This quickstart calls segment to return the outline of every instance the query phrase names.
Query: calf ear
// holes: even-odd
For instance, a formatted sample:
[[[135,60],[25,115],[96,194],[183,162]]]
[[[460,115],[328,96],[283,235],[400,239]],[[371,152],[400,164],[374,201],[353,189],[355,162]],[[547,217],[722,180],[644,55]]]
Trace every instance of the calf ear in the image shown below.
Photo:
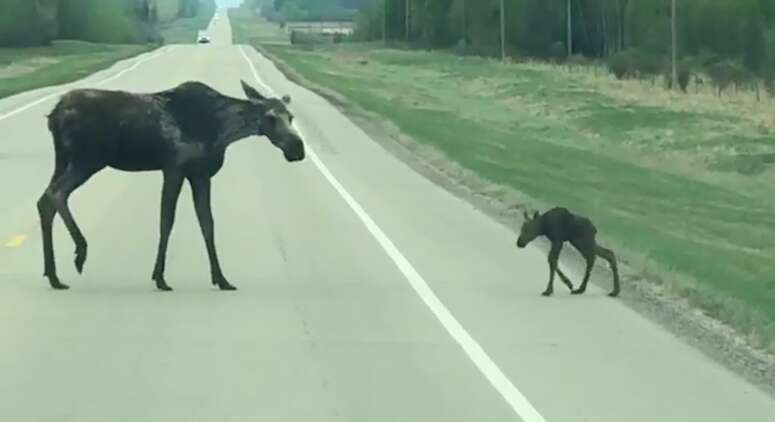
[[[534,219],[539,217],[539,212],[537,211],[535,211],[533,217]]]
[[[253,88],[243,81],[241,80],[242,89],[248,98],[257,100],[262,101],[266,99],[266,98]]]
[[[523,211],[523,216],[525,220],[529,220],[530,218],[527,212],[528,211]]]

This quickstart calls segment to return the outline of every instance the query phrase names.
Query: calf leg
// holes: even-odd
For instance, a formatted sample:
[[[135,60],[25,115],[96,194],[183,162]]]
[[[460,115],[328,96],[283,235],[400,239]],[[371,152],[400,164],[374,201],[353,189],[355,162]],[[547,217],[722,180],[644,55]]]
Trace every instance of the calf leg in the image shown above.
[[[586,263],[585,275],[581,284],[577,289],[572,291],[572,294],[582,294],[585,292],[591,273],[595,260],[595,256],[594,251],[585,251],[584,256]]]
[[[168,291],[172,290],[167,284],[164,278],[165,267],[169,236],[174,223],[177,203],[182,185],[183,181],[183,177],[180,173],[173,171],[165,171],[162,193],[161,204],[160,227],[160,237],[155,265],[153,271],[152,280],[155,281],[157,288],[163,291]]]
[[[37,203],[41,226],[43,244],[44,262],[44,275],[49,281],[52,288],[60,290],[69,288],[70,287],[60,282],[56,274],[56,269],[52,233],[53,221],[56,214],[56,209],[49,196],[47,191],[40,198]]]
[[[201,230],[205,241],[211,269],[212,283],[217,286],[222,290],[237,290],[225,278],[222,273],[217,255],[214,238],[214,226],[211,208],[211,183],[209,177],[197,177],[189,179],[192,191],[196,213],[198,218]]]
[[[70,166],[59,180],[58,187],[58,193],[53,196],[53,201],[62,219],[76,246],[74,263],[79,275],[83,269],[87,255],[87,242],[80,229],[76,223],[69,209],[68,200],[72,192],[88,180],[97,171],[87,170],[80,170],[74,166]]]
[[[553,294],[553,285],[555,273],[557,269],[557,264],[560,253],[562,249],[562,243],[553,243],[549,252],[548,259],[550,270],[550,275],[548,284],[546,290],[541,294],[544,296],[549,296]]]
[[[86,168],[77,166],[71,163],[56,180],[52,182],[38,202],[38,206],[43,234],[45,269],[45,274],[49,279],[51,286],[58,289],[64,289],[68,287],[61,283],[56,275],[52,235],[53,218],[57,211],[63,220],[76,246],[74,263],[78,272],[81,273],[86,259],[87,249],[86,240],[75,221],[69,209],[68,200],[72,192],[88,180],[88,179],[101,168],[87,170]]]
[[[556,270],[558,275],[559,275],[562,282],[568,287],[571,292],[573,291],[573,287],[572,283],[568,277],[562,272],[558,265]]]
[[[598,245],[595,250],[596,255],[606,260],[609,264],[611,268],[613,275],[613,289],[609,296],[614,297],[618,296],[620,289],[620,283],[617,265],[615,256],[614,252],[608,249]]]
[[[69,287],[58,280],[56,273],[56,269],[53,245],[53,236],[52,231],[53,223],[56,213],[56,208],[48,193],[53,191],[56,182],[62,175],[66,169],[67,163],[63,158],[62,153],[55,153],[55,168],[49,184],[37,203],[41,227],[42,239],[44,258],[44,276],[48,278],[52,288],[57,289],[68,289]]]

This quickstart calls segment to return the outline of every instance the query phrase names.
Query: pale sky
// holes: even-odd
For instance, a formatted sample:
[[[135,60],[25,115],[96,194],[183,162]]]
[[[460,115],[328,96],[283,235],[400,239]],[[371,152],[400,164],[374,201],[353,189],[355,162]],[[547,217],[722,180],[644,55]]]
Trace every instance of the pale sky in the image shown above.
[[[242,2],[242,0],[216,0],[216,4],[219,6],[224,7],[235,7],[239,6]]]

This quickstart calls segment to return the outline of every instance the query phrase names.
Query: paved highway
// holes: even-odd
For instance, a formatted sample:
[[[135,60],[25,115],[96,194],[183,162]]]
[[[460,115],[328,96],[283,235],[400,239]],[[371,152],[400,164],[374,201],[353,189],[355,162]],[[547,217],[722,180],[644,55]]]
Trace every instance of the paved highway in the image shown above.
[[[414,172],[375,143],[323,99],[290,82],[252,48],[232,45],[228,19],[224,15],[213,24],[211,45],[174,45],[121,63],[76,83],[33,91],[0,101],[0,419],[7,421],[356,421],[690,422],[773,421],[775,401],[593,286],[584,297],[570,297],[558,286],[555,298],[540,297],[547,275],[545,256],[538,249],[516,250],[514,234]],[[52,173],[53,149],[44,119],[61,91],[80,85],[147,92],[166,89],[186,80],[201,80],[228,94],[242,97],[240,78],[264,90],[293,96],[292,107],[312,153],[300,164],[288,165],[265,138],[248,138],[230,147],[225,167],[214,180],[213,197],[217,242],[225,274],[240,290],[224,293],[211,287],[206,256],[187,186],[182,193],[168,254],[167,279],[175,292],[157,292],[150,278],[157,244],[161,174],[102,171],[72,196],[71,207],[91,246],[83,275],[77,276],[72,264],[73,245],[59,218],[55,224],[55,244],[62,281],[71,285],[70,291],[52,291],[42,276],[42,250],[35,203]]]

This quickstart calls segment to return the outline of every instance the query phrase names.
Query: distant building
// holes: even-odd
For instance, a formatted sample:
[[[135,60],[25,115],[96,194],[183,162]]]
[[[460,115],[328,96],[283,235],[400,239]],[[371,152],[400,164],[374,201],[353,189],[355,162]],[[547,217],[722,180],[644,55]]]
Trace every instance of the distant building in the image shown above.
[[[312,22],[290,21],[286,23],[285,28],[287,32],[295,31],[307,33],[330,35],[334,35],[338,34],[345,35],[351,35],[355,29],[355,23],[346,21],[338,22]]]

